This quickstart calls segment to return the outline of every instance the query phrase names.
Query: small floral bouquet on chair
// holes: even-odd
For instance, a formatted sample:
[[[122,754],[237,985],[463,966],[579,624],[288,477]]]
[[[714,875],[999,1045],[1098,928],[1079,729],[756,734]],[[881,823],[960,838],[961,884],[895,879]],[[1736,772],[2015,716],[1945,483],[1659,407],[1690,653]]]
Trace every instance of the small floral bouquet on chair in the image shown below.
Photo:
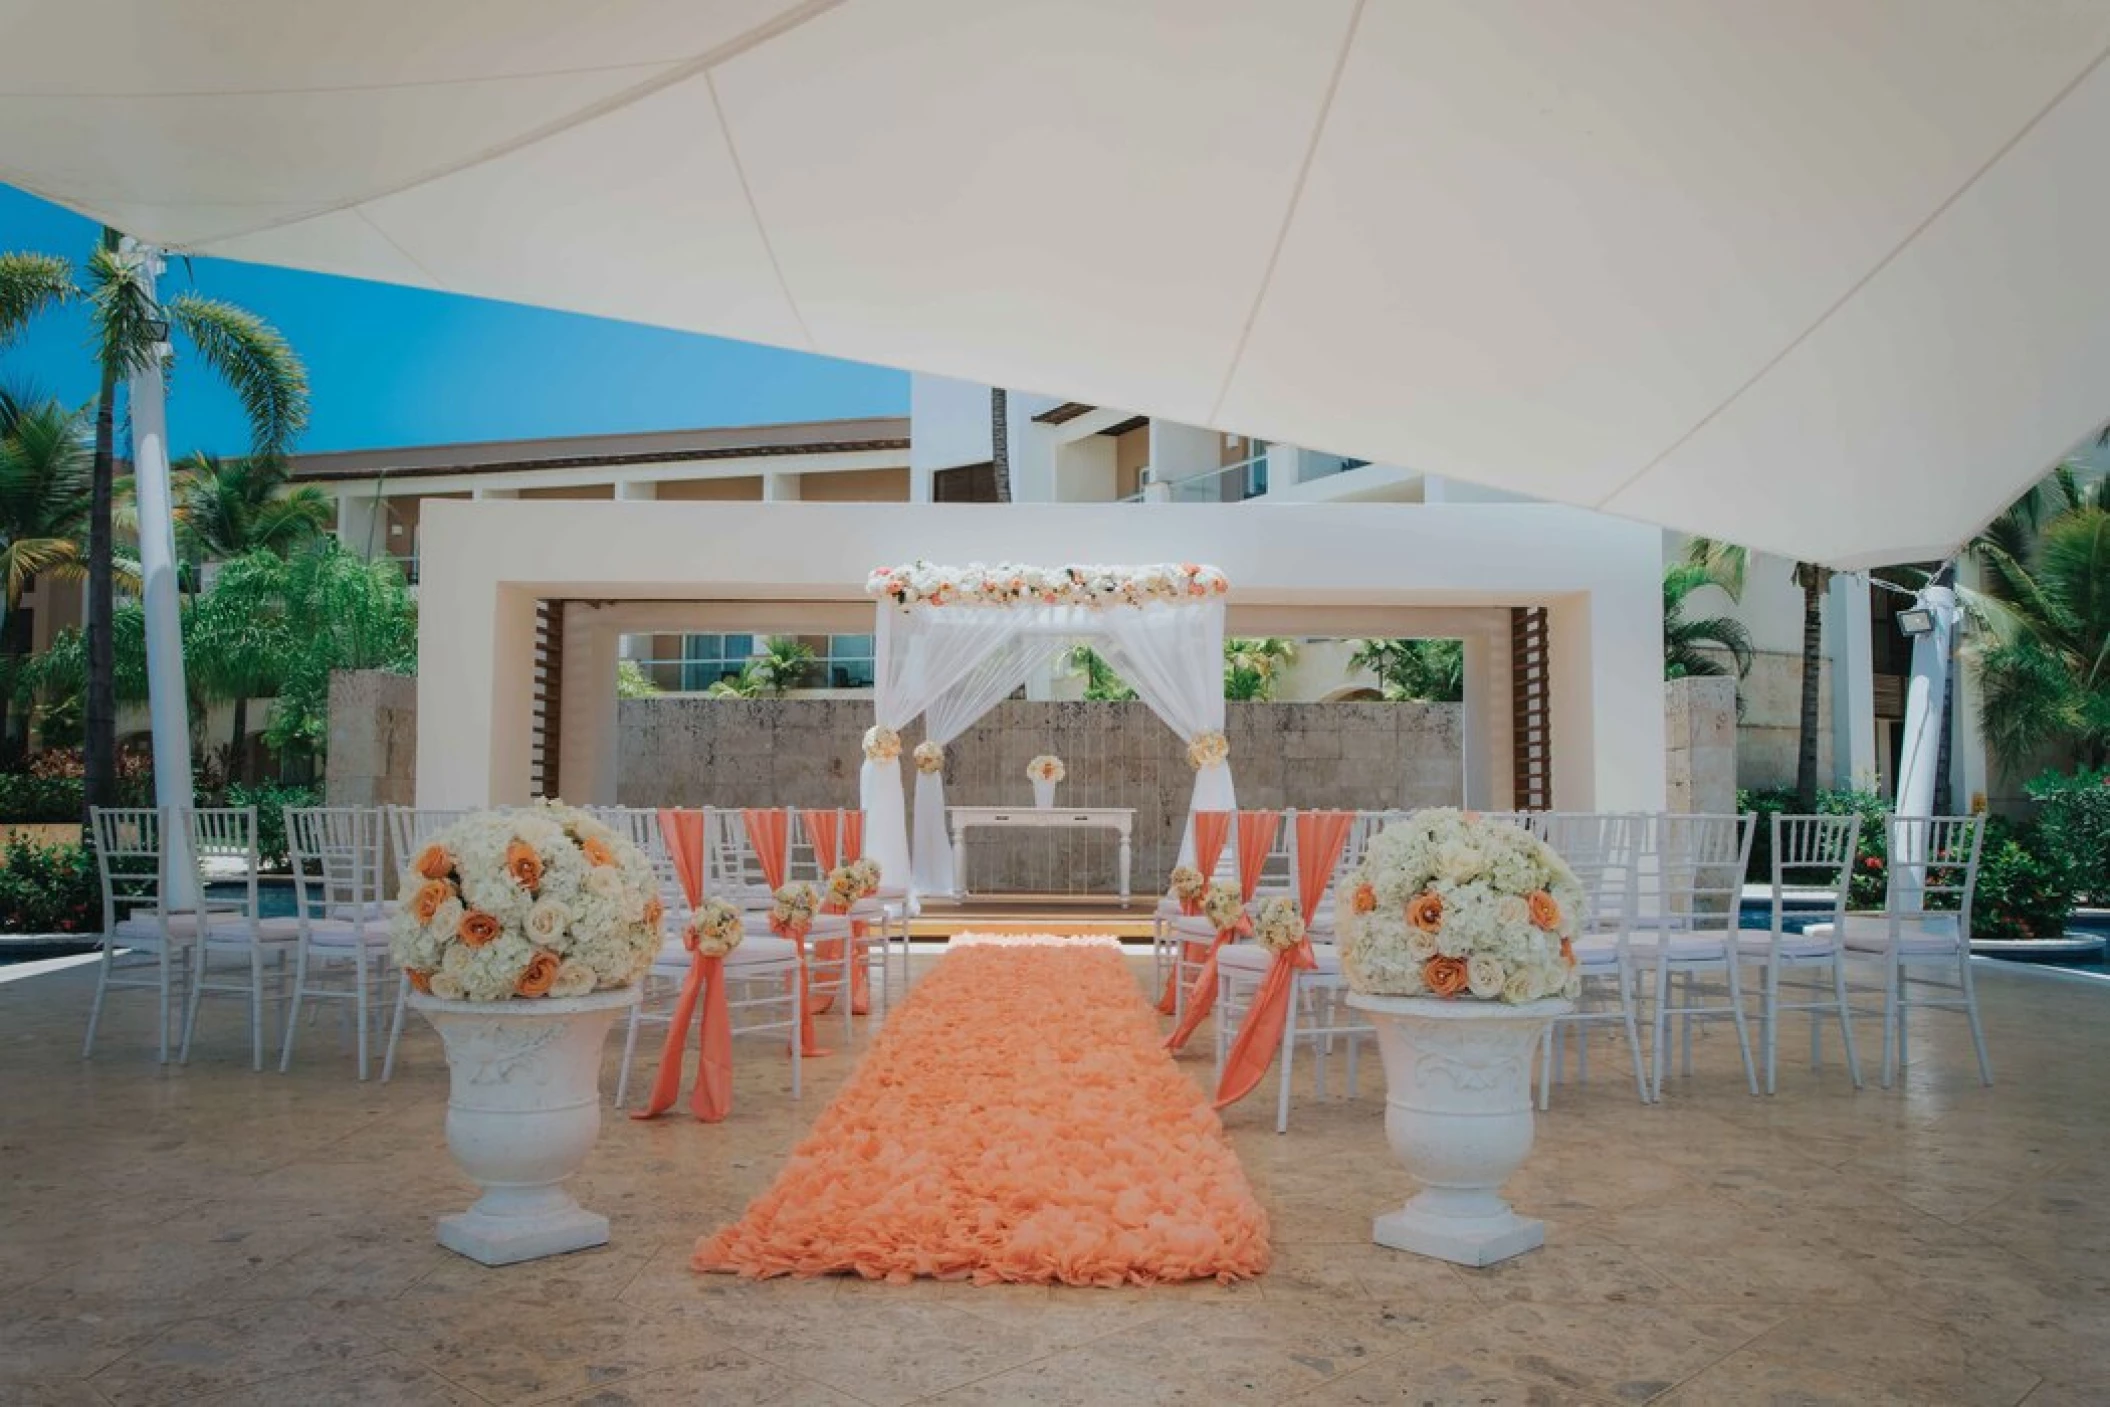
[[[491,1002],[514,998],[575,997],[636,982],[660,952],[663,905],[650,861],[634,845],[585,812],[553,802],[533,807],[471,815],[437,832],[412,858],[391,928],[391,952],[417,991],[440,999]]]
[[[786,937],[799,938],[811,929],[815,915],[821,908],[821,896],[813,885],[803,882],[785,884],[774,892],[769,921],[773,930]]]
[[[1295,900],[1285,895],[1270,898],[1262,905],[1255,928],[1255,936],[1259,944],[1270,952],[1278,954],[1290,951],[1306,938],[1307,929]]]
[[[835,913],[846,913],[863,895],[862,882],[853,865],[845,864],[830,871],[825,880],[825,911]]]
[[[1195,867],[1187,865],[1178,865],[1171,873],[1169,880],[1169,892],[1178,902],[1183,913],[1191,916],[1200,913],[1202,899],[1208,884],[1206,877]]]
[[[851,862],[845,867],[851,871],[856,883],[856,898],[861,900],[876,895],[881,887],[882,869],[877,861],[869,857],[861,857]]]
[[[1238,928],[1246,921],[1243,897],[1237,886],[1225,881],[1216,881],[1209,884],[1202,900],[1202,915],[1219,933]]]
[[[706,957],[725,957],[739,946],[745,935],[743,918],[739,910],[723,900],[708,899],[693,913],[683,931],[684,946],[691,952]]]
[[[1516,1004],[1580,994],[1571,943],[1584,897],[1574,873],[1550,847],[1517,826],[1441,807],[1422,811],[1381,831],[1343,885],[1349,900],[1341,912],[1339,949],[1345,977],[1353,991],[1369,995],[1467,998]]]
[[[1032,759],[1027,766],[1027,775],[1030,780],[1052,784],[1060,782],[1066,778],[1066,766],[1059,757],[1051,754],[1043,754]]]

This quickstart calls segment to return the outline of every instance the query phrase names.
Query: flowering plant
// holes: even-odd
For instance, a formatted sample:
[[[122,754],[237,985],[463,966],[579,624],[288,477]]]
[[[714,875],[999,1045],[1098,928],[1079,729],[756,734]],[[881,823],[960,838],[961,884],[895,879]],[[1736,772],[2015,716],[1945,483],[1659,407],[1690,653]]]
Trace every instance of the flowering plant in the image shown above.
[[[873,570],[867,581],[868,595],[893,601],[901,607],[966,605],[973,606],[1063,605],[1093,608],[1202,601],[1226,594],[1229,580],[1215,567],[1191,563],[1150,565],[1135,567],[1081,565],[1047,568],[1014,564],[943,566],[919,561],[904,565]]]
[[[1190,914],[1198,912],[1199,904],[1207,886],[1207,879],[1195,866],[1179,865],[1170,874],[1169,891],[1180,903],[1184,911]]]
[[[1028,779],[1053,783],[1061,782],[1066,776],[1066,766],[1059,757],[1051,754],[1045,754],[1034,757],[1029,763],[1026,770]]]
[[[784,936],[799,937],[810,929],[821,902],[819,893],[811,883],[795,882],[781,887],[774,892],[770,918],[771,926]]]
[[[692,914],[684,930],[684,943],[688,950],[709,957],[723,957],[739,946],[745,935],[742,915],[738,909],[723,900],[709,899]]]
[[[1229,750],[1227,737],[1219,730],[1210,730],[1199,734],[1190,742],[1187,752],[1188,761],[1194,770],[1199,771],[1207,767],[1223,764],[1227,759]]]
[[[895,730],[880,725],[876,725],[865,732],[863,739],[863,749],[867,760],[883,763],[897,759],[901,750],[901,738]]]
[[[438,832],[414,857],[402,880],[401,899],[391,923],[391,952],[418,991],[448,1000],[498,1001],[516,997],[574,997],[631,984],[648,968],[660,949],[663,906],[650,862],[633,844],[584,812],[555,802],[534,807],[472,814]]]
[[[1283,953],[1295,948],[1306,936],[1306,926],[1295,901],[1287,896],[1277,896],[1267,900],[1261,908],[1256,927],[1256,940],[1272,953]]]
[[[1226,881],[1216,881],[1209,884],[1202,900],[1202,913],[1209,923],[1220,932],[1237,927],[1244,920],[1244,906],[1242,894],[1237,886]]]
[[[933,741],[925,741],[917,745],[912,754],[919,773],[930,774],[942,771],[945,759],[945,753],[942,745]]]
[[[1351,989],[1364,994],[1496,1000],[1516,1004],[1580,993],[1571,945],[1584,896],[1571,869],[1551,848],[1519,827],[1442,808],[1426,810],[1385,829],[1371,843],[1361,864],[1345,880],[1349,901],[1340,915],[1340,954]]]
[[[854,877],[857,887],[856,897],[861,899],[876,895],[881,885],[882,869],[878,862],[870,857],[863,857],[849,862],[847,867]]]

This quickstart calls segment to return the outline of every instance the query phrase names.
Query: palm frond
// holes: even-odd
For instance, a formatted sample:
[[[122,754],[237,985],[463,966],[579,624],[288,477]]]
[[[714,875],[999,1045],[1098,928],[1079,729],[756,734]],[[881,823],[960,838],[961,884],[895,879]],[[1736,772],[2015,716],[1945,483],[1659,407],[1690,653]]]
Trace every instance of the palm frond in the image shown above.
[[[183,331],[210,368],[235,392],[249,424],[253,449],[257,455],[276,455],[288,452],[306,426],[309,410],[308,384],[304,365],[282,335],[263,319],[230,303],[184,293],[169,303],[170,320]]]
[[[105,243],[93,251],[88,262],[92,330],[100,364],[121,379],[145,368],[158,353],[155,325],[160,319],[142,261],[136,253],[118,250]]]
[[[7,346],[40,311],[67,302],[76,293],[69,261],[56,256],[25,252],[0,253],[0,347]]]
[[[1739,601],[1744,587],[1750,554],[1746,548],[1719,540],[1705,537],[1695,537],[1687,543],[1684,565],[1699,568],[1702,581],[1721,587],[1733,602]]]

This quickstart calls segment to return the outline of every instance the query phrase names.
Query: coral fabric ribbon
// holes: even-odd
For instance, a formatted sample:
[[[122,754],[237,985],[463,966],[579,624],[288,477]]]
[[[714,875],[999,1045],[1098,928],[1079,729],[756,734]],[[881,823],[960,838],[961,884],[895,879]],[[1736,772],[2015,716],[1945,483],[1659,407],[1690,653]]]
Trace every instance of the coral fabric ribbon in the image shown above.
[[[762,868],[765,882],[773,894],[785,884],[788,860],[788,812],[780,809],[747,809],[741,812],[746,834]],[[829,1053],[817,1046],[812,1020],[814,1011],[808,996],[805,930],[785,931],[772,916],[770,923],[772,930],[793,941],[797,950],[801,1016],[798,1048],[804,1056],[818,1057]]]
[[[1230,811],[1195,811],[1193,815],[1196,867],[1206,880],[1214,872],[1229,832]],[[1177,964],[1168,977],[1157,1006],[1159,1014],[1170,1015],[1178,1010],[1176,988],[1179,968]],[[1190,942],[1183,944],[1184,963],[1191,964],[1201,960],[1202,944]],[[1189,914],[1199,912],[1199,906]]]
[[[632,1114],[633,1119],[650,1119],[672,1107],[678,1097],[684,1044],[700,998],[702,1009],[697,1076],[689,1104],[698,1120],[715,1123],[725,1118],[732,1108],[732,1035],[729,1009],[723,981],[723,957],[694,953],[670,1021],[654,1085],[645,1108]],[[659,825],[691,910],[702,905],[704,879],[704,817],[700,811],[663,809],[658,812]]]
[[[1218,988],[1217,952],[1237,936],[1252,934],[1251,920],[1242,912],[1236,925],[1218,932],[1189,992],[1181,1024],[1166,1044],[1166,1049],[1181,1050],[1201,1020],[1212,1011]],[[1238,866],[1242,901],[1252,902],[1265,860],[1279,830],[1280,812],[1251,810],[1238,812]]]
[[[1278,954],[1258,991],[1226,1059],[1215,1102],[1220,1109],[1246,1096],[1264,1077],[1277,1053],[1295,986],[1295,972],[1317,966],[1308,936],[1287,952]],[[1311,921],[1343,849],[1352,820],[1351,812],[1300,812],[1296,818],[1299,908],[1307,923]]]
[[[834,810],[808,809],[801,813],[823,877],[837,868],[839,822],[847,822],[848,817]],[[866,1015],[869,1010],[869,976],[862,961],[852,961],[850,975],[852,1015]],[[815,951],[823,964],[840,965],[843,961],[843,939],[821,939],[815,941]],[[861,942],[867,937],[870,925],[861,920],[851,923],[853,958],[862,952]],[[815,1008],[817,1014],[823,1014],[832,1008],[835,994],[831,992],[819,998]],[[857,857],[848,853],[849,826],[845,823],[842,827],[844,845],[843,864]],[[861,848],[861,813],[852,813],[858,817],[857,836]],[[839,913],[844,911],[824,904],[823,912]]]

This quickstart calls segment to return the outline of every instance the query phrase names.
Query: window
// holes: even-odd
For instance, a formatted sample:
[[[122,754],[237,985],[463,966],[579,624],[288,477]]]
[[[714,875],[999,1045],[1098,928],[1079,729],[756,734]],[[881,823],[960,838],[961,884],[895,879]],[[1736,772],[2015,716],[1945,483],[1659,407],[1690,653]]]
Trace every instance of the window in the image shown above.
[[[935,470],[932,477],[932,497],[934,502],[967,502],[992,503],[997,501],[993,463],[984,463],[955,468]]]
[[[825,665],[826,687],[838,689],[873,688],[875,673],[875,636],[865,635],[835,635],[829,637]]]
[[[737,677],[746,663],[755,653],[755,636],[744,634],[684,635],[682,640],[681,677],[680,689],[685,692],[701,692],[721,680]]]

